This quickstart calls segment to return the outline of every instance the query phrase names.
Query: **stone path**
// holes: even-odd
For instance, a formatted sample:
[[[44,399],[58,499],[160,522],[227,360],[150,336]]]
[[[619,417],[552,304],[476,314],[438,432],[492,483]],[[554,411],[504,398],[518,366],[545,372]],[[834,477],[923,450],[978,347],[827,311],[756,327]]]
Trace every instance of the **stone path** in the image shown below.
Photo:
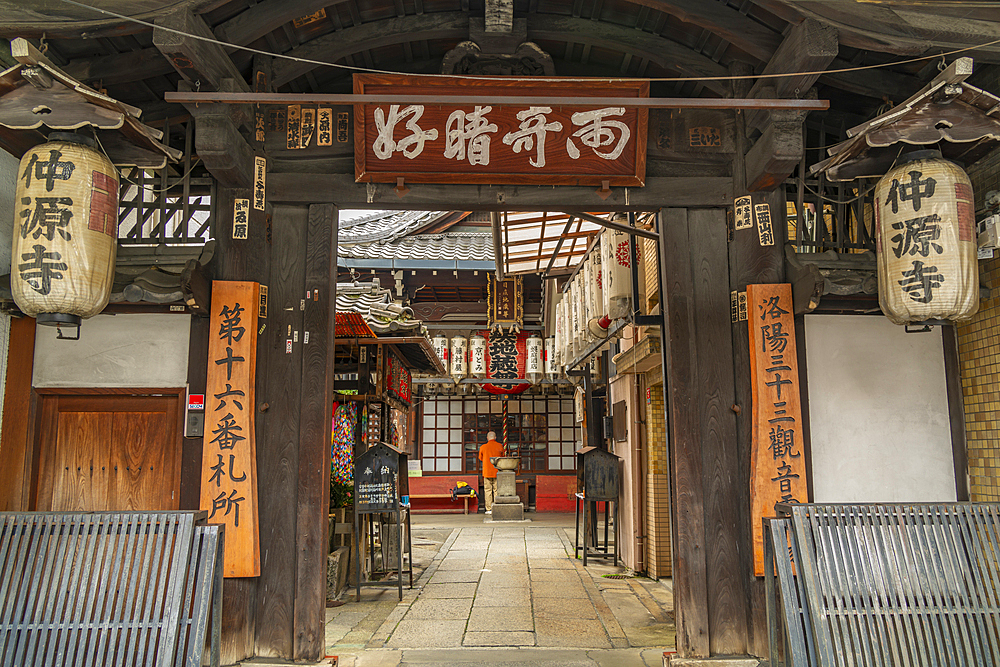
[[[327,654],[344,656],[342,666],[366,653],[367,659],[356,664],[419,664],[420,651],[448,650],[451,664],[485,662],[468,651],[485,648],[521,649],[525,658],[532,652],[529,662],[548,661],[539,649],[585,649],[581,652],[555,653],[569,661],[551,664],[604,664],[603,660],[594,661],[586,651],[619,653],[625,649],[658,649],[629,652],[643,664],[661,664],[663,650],[671,650],[674,642],[673,602],[669,584],[642,578],[609,579],[601,575],[624,573],[623,568],[592,561],[586,569],[572,554],[572,516],[562,521],[569,526],[546,523],[481,523],[482,519],[470,515],[463,526],[453,528],[411,590],[404,588],[404,600],[399,603],[397,589],[364,588],[361,602],[354,602],[354,588],[343,594],[344,606],[328,609]],[[414,525],[414,539],[421,544],[421,527]],[[639,653],[649,654],[644,662]],[[508,659],[502,664],[518,664]]]

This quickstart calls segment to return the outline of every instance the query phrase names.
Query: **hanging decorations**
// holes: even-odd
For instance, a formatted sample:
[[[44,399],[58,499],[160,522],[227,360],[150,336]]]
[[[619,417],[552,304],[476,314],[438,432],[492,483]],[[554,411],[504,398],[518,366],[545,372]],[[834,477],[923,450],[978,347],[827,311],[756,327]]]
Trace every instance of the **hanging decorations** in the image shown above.
[[[555,336],[551,336],[545,339],[544,348],[544,367],[546,376],[551,380],[557,379],[559,372],[559,368],[556,362],[556,355],[555,351],[556,345],[556,340]]]
[[[438,332],[431,340],[433,348],[445,369],[449,369],[448,356],[448,337],[443,333]]]
[[[512,333],[506,332],[496,333],[482,332],[487,339],[487,377],[492,379],[507,380],[518,380],[526,378],[527,362],[527,340],[529,336],[527,332]],[[493,394],[514,394],[521,393],[531,386],[528,382],[516,384],[482,384],[483,391]]]
[[[469,344],[470,351],[469,354],[469,374],[475,378],[485,378],[487,375],[486,350],[487,345],[486,338],[481,334],[478,333],[471,336]]]
[[[346,484],[353,484],[353,450],[358,417],[357,403],[348,401],[336,407],[334,413],[331,450],[331,458],[332,476],[335,481]]]
[[[929,150],[910,153],[909,161],[895,167],[880,180],[875,188],[879,298],[883,313],[896,324],[934,320],[967,320],[978,311],[978,269],[973,194],[970,180],[963,170],[950,161],[942,159],[940,152]]]
[[[465,378],[468,372],[467,363],[467,358],[468,340],[463,336],[456,336],[451,339],[451,348],[450,352],[451,360],[451,366],[450,373],[454,381],[458,383],[461,379]]]
[[[602,291],[604,303],[604,314],[613,320],[629,316],[631,307],[631,278],[629,234],[615,229],[606,228],[601,232],[602,275]]]
[[[26,152],[18,166],[11,272],[11,287],[14,300],[23,313],[35,317],[38,324],[50,326],[79,326],[81,320],[98,314],[107,304],[114,275],[117,243],[118,204],[118,179],[116,167],[96,149],[93,139],[72,133],[52,132],[49,142]]]
[[[525,343],[526,354],[525,367],[525,376],[533,383],[539,382],[543,376],[542,350],[544,345],[543,339],[537,333],[533,333],[527,339]]]
[[[502,281],[497,281],[495,275],[490,274],[487,283],[487,302],[488,306],[487,325],[490,331],[501,331],[505,325],[509,333],[516,333],[520,331],[523,324],[524,313],[523,298],[523,287],[521,275],[509,278]]]

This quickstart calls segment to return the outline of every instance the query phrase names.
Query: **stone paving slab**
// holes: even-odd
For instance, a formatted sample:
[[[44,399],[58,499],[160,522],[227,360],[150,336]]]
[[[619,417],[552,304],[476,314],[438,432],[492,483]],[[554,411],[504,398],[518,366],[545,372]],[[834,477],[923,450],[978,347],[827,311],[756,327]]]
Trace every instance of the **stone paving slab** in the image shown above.
[[[470,631],[465,634],[463,641],[463,646],[472,646],[476,647],[485,646],[491,646],[500,647],[535,646],[535,635],[531,632],[515,631],[517,632],[491,631],[484,632],[474,631]]]
[[[536,630],[536,638],[538,646],[561,646],[579,648],[612,648],[612,644],[604,627],[600,621],[575,618],[554,619],[550,618],[537,618],[535,626]]]
[[[558,558],[532,558],[529,554],[529,568],[548,569],[561,569],[570,570],[574,568],[573,561],[565,556]]]
[[[521,631],[530,632],[534,630],[534,623],[530,607],[526,608],[484,607],[473,607],[467,627],[468,632],[481,632],[500,631],[504,632]]]
[[[529,589],[523,588],[500,588],[482,592],[478,592],[474,602],[474,606],[479,607],[515,607],[530,608],[531,601]]]
[[[561,619],[566,618],[569,609],[574,617],[587,620],[598,620],[598,615],[589,599],[533,598],[533,614],[536,619]]]
[[[483,572],[479,582],[479,586],[485,586],[488,588],[509,588],[528,587],[530,582],[529,574],[526,568],[522,570],[514,571],[510,571],[505,568]]]
[[[413,648],[456,647],[461,646],[466,624],[466,620],[416,620],[404,619],[398,625],[385,645],[394,648]]]
[[[468,582],[478,583],[481,573],[479,570],[472,571],[464,570],[453,571],[435,572],[431,577],[430,582],[435,584],[450,583],[470,583]]]
[[[485,567],[486,563],[484,559],[461,560],[451,560],[445,559],[438,565],[438,572],[447,571],[466,571],[473,570],[477,571],[481,570]]]
[[[446,598],[471,598],[475,596],[477,584],[473,582],[468,583],[457,583],[429,584],[423,587],[420,593],[420,597],[425,599]]]
[[[419,599],[410,606],[405,618],[417,620],[425,619],[432,620],[463,620],[468,619],[472,606],[473,598],[438,598],[436,599]]]
[[[544,582],[536,581],[532,582],[532,592],[535,597],[568,598],[587,598],[587,593],[583,585],[578,578],[575,582],[571,580],[559,581],[548,581]]]
[[[574,570],[536,568],[531,573],[531,580],[535,583],[543,583],[554,582],[571,583],[580,584],[580,575]]]

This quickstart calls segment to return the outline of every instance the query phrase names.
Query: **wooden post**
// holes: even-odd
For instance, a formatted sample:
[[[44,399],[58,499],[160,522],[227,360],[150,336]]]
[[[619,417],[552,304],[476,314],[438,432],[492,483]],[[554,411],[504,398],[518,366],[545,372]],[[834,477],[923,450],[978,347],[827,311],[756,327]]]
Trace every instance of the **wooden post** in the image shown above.
[[[297,589],[297,518],[301,390],[305,270],[305,254],[309,209],[304,206],[275,206],[272,227],[272,271],[268,287],[269,309],[265,332],[266,347],[261,356],[267,358],[268,374],[258,392],[259,401],[268,403],[263,436],[258,451],[258,468],[262,547],[262,571],[257,586],[268,595],[258,595],[256,611],[258,621],[255,646],[257,657],[287,659],[293,655],[294,619],[294,602]]]
[[[267,241],[266,217],[264,212],[250,210],[247,239],[233,239],[232,228],[233,199],[238,198],[250,198],[251,191],[217,187],[216,218],[214,225],[214,234],[218,241],[218,258],[214,263],[213,278],[220,280],[250,280],[263,284],[268,284],[270,268],[270,247]],[[230,578],[224,580],[221,663],[233,664],[255,655],[256,606],[258,578]],[[259,406],[268,401],[266,335],[258,336],[257,346],[256,401],[257,418],[255,428],[258,446],[258,484],[263,476],[261,453],[269,449],[266,434],[268,414],[260,411]],[[204,341],[206,355],[209,331],[207,326],[199,328]],[[260,535],[265,536],[267,528],[262,514],[260,520]],[[262,568],[266,568],[266,553],[262,551]]]
[[[325,654],[325,632],[326,571],[329,539],[327,535],[331,463],[330,458],[336,299],[336,272],[338,213],[334,205],[323,204],[309,206],[305,259],[305,308],[304,313],[298,472],[297,533],[296,537],[297,559],[294,616],[294,660],[318,662]]]
[[[693,395],[697,389],[694,328],[693,280],[689,250],[688,210],[684,209],[663,209],[660,214],[660,263],[661,303],[664,310],[664,333],[662,338],[667,365],[664,369],[665,400],[669,426],[669,446],[672,518],[671,525],[677,651],[681,657],[709,657],[709,621],[704,514],[704,490],[702,484],[702,462],[696,436],[699,417]]]

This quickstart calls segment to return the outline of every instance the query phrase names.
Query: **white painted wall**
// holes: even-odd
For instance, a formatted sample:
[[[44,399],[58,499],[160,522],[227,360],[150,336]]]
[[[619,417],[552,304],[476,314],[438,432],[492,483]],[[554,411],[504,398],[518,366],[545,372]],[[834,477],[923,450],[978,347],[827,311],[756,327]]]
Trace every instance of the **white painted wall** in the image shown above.
[[[893,324],[881,316],[806,315],[805,322],[809,412],[812,449],[814,496],[816,502],[932,502],[957,500],[941,332],[938,327],[927,333],[906,334],[903,327]]]
[[[80,341],[57,340],[55,328],[41,326],[36,328],[35,356],[33,370],[33,386],[38,387],[130,387],[167,388],[186,386],[190,327],[190,314],[120,314],[115,315],[98,315],[82,322]]]
[[[608,411],[618,401],[625,401],[628,427],[627,439],[621,442],[613,441],[612,452],[623,459],[622,466],[620,501],[618,510],[620,525],[618,534],[621,541],[619,553],[624,565],[634,570],[639,570],[639,565],[635,537],[641,530],[638,519],[639,510],[638,505],[639,500],[634,492],[637,475],[642,475],[641,458],[636,450],[639,445],[634,439],[641,437],[640,430],[637,426],[634,385],[636,376],[621,374],[611,379],[610,386]],[[599,538],[603,539],[603,531]]]

